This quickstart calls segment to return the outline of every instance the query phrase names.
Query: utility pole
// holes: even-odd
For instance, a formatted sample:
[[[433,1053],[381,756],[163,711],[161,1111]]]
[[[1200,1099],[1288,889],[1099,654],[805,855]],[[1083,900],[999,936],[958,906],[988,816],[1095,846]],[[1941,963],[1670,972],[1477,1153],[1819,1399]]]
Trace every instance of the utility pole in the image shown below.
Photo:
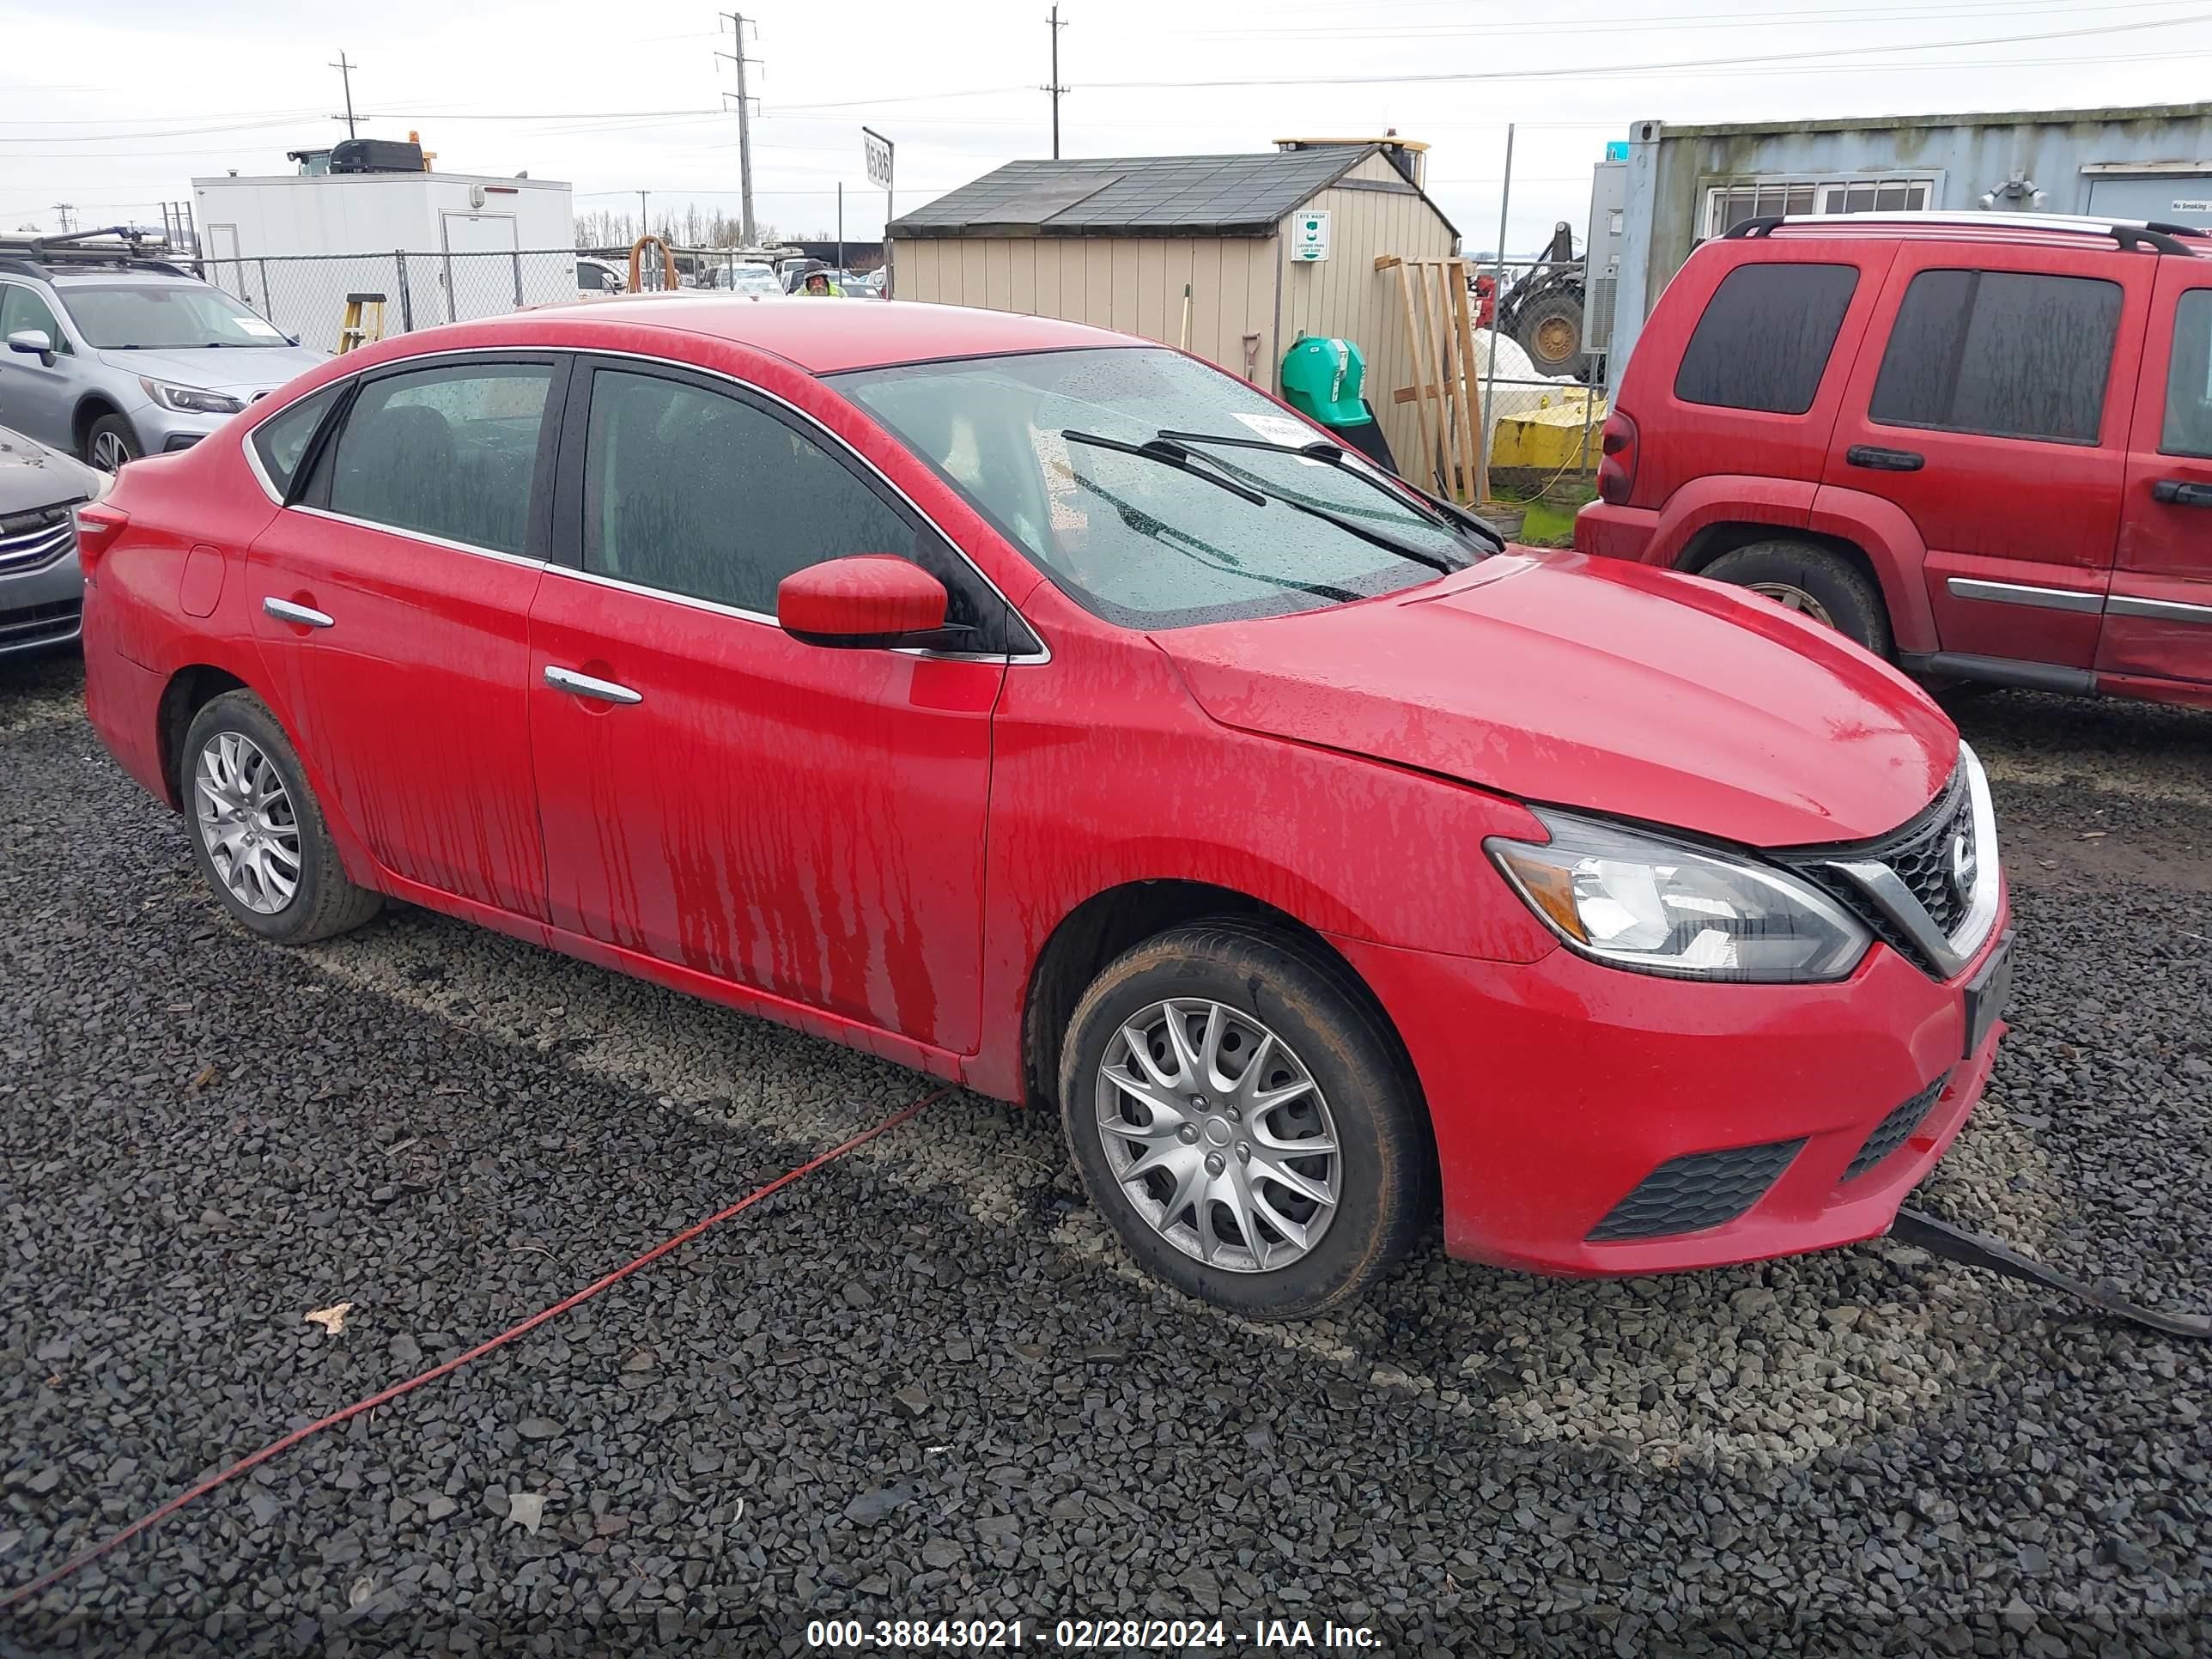
[[[1050,48],[1050,82],[1043,89],[1050,95],[1052,115],[1052,158],[1057,161],[1060,155],[1060,98],[1068,88],[1060,83],[1058,40],[1060,31],[1067,26],[1059,19],[1057,4],[1052,7],[1048,18]]]
[[[350,69],[360,66],[350,64],[343,50],[340,59],[328,66],[340,70],[344,90],[345,114],[343,118],[347,124],[349,140],[356,136],[356,122],[350,94]]]
[[[745,246],[756,246],[756,226],[754,215],[750,125],[751,104],[747,88],[746,68],[749,62],[757,64],[759,60],[746,58],[744,47],[744,32],[749,21],[743,15],[733,12],[720,15],[732,25],[735,52],[716,53],[732,61],[736,70],[740,179],[740,230]]]
[[[647,211],[648,191],[641,189],[637,192],[640,198],[641,211],[638,234],[641,238],[650,234],[649,224]]]
[[[58,203],[52,205],[59,219],[61,233],[66,234],[72,231],[71,216],[75,210],[75,204],[65,203]]]

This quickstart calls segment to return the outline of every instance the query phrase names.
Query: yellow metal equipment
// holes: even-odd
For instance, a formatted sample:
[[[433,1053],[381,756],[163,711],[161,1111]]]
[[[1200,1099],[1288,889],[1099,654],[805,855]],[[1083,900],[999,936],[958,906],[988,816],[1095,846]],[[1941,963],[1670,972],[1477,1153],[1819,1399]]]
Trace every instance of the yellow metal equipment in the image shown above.
[[[336,350],[340,354],[384,338],[386,295],[376,291],[348,294]]]

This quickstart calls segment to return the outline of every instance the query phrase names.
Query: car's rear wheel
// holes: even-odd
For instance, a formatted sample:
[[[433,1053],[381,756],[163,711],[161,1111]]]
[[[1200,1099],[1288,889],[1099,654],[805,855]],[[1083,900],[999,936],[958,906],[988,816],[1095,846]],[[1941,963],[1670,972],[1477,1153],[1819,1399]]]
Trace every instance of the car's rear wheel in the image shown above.
[[[1736,549],[1705,567],[1700,574],[1745,588],[1844,635],[1877,656],[1890,655],[1892,637],[1886,610],[1879,591],[1863,571],[1840,555],[1813,544],[1776,538]]]
[[[228,912],[251,931],[280,944],[306,943],[356,927],[377,914],[382,898],[348,879],[291,744],[266,708],[251,691],[234,690],[210,700],[191,721],[179,759],[195,862]]]
[[[1415,1243],[1435,1210],[1434,1149],[1417,1081],[1396,1040],[1336,960],[1298,939],[1232,921],[1181,927],[1140,944],[1106,967],[1079,1002],[1063,1042],[1059,1085],[1070,1150],[1088,1194],[1141,1266],[1188,1292],[1251,1317],[1310,1317],[1357,1296]]]
[[[86,434],[84,460],[102,471],[114,474],[125,463],[140,458],[144,451],[128,420],[119,414],[109,414],[94,422]]]

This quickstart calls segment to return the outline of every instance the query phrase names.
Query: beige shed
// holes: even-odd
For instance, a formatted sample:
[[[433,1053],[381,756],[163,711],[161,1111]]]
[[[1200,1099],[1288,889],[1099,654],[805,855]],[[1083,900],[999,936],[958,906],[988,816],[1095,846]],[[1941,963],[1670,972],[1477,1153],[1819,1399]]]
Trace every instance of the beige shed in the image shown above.
[[[1420,451],[1417,410],[1391,394],[1415,382],[1397,271],[1375,270],[1377,255],[1440,259],[1457,252],[1458,233],[1419,186],[1425,146],[1390,138],[1374,141],[1283,141],[1275,154],[1015,161],[893,221],[889,228],[895,297],[1046,315],[1103,326],[1180,346],[1278,394],[1281,356],[1301,337],[1341,337],[1357,343],[1367,361],[1365,394],[1401,463]]]

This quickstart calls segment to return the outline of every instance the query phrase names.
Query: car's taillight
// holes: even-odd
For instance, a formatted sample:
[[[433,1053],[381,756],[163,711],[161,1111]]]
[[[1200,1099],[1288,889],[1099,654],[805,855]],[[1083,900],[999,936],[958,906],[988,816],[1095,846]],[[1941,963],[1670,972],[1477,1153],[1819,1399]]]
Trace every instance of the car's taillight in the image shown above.
[[[88,502],[75,509],[79,561],[82,574],[88,582],[94,580],[99,561],[128,523],[129,516],[124,510],[97,502]]]
[[[1617,410],[1609,415],[1602,432],[1602,456],[1597,477],[1597,493],[1603,501],[1613,505],[1626,505],[1632,495],[1638,467],[1638,428],[1632,417]]]

